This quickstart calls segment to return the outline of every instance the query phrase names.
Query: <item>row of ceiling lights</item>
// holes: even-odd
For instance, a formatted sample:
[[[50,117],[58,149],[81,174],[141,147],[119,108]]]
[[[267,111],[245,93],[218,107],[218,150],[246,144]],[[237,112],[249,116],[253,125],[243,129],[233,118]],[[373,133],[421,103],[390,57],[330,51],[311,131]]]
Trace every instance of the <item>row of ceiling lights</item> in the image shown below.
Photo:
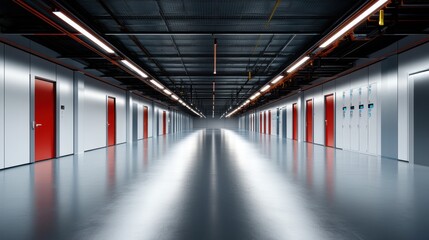
[[[346,34],[355,27],[366,18],[372,14],[385,6],[391,0],[375,0],[368,4],[369,7],[355,15],[341,27],[336,28],[329,34],[325,41],[312,51],[308,52],[296,60],[286,71],[288,74],[292,74],[306,63],[310,61],[312,57],[321,52],[325,48],[329,46],[337,40]],[[249,104],[251,101],[255,100],[273,86],[277,84],[281,79],[285,80],[284,75],[278,75],[270,82],[264,86],[260,89],[242,104],[231,112],[225,112],[221,117],[227,116],[227,118],[233,115]]]
[[[83,35],[97,45],[107,53],[114,55],[118,55],[114,50],[94,35],[89,32],[83,27],[76,22],[60,11],[53,11],[53,14],[72,27]],[[150,83],[151,83],[158,89],[168,96],[177,101],[185,107],[187,108],[195,114],[202,118],[205,118],[204,114],[197,109],[193,108],[186,103],[175,94],[166,87],[154,79],[150,79]],[[144,72],[136,65],[129,60],[125,59],[121,59],[120,62],[126,67],[130,70],[135,73],[140,77],[147,79],[148,75]]]

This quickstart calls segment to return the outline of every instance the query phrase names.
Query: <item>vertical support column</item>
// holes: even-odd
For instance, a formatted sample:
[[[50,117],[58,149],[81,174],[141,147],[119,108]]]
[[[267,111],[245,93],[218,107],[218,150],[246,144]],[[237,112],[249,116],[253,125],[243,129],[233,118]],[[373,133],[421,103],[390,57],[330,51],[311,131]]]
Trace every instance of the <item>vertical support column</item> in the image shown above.
[[[381,64],[381,70],[382,74],[381,83],[381,89],[384,90],[379,92],[380,99],[381,121],[382,121],[381,128],[381,155],[391,158],[398,158],[398,95],[397,91],[398,65],[398,60],[396,55],[384,60]]]
[[[158,131],[158,122],[157,124],[158,119],[156,115],[155,106],[155,104],[152,100],[151,107],[151,113],[152,119],[151,117],[152,123],[152,137],[157,137]]]
[[[5,97],[4,90],[4,61],[4,45],[0,43],[0,169],[4,168],[4,152],[5,154],[4,147],[4,140],[5,142],[4,135],[4,95]]]
[[[83,154],[85,149],[85,143],[84,118],[85,88],[85,76],[78,72],[74,72],[74,130],[74,154]]]
[[[133,102],[132,97],[130,91],[126,91],[126,132],[126,142],[129,143],[133,141],[133,133],[132,122],[133,118],[132,113],[133,115],[132,106],[133,105],[132,102]]]

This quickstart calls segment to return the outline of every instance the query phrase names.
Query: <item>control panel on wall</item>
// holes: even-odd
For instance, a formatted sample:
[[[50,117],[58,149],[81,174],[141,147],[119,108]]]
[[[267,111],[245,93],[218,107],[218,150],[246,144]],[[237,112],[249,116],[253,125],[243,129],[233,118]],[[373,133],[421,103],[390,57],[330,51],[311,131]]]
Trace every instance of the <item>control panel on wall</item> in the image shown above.
[[[343,108],[342,131],[342,145],[343,149],[350,149],[350,111],[353,111],[349,108],[351,107],[350,98],[351,94],[350,91],[343,91],[342,98],[343,104]]]
[[[343,91],[342,98],[343,103],[342,106],[342,148],[365,153],[376,154],[377,152],[377,87],[376,83],[364,86],[347,91]]]
[[[377,134],[378,130],[377,126],[378,122],[377,105],[378,101],[377,100],[377,85],[378,84],[374,83],[368,86],[368,100],[367,104],[368,130],[368,153],[373,154],[377,154],[377,150],[378,146],[377,142]]]
[[[359,151],[362,152],[366,153],[367,152],[368,142],[368,119],[367,110],[366,106],[368,101],[367,92],[368,87],[366,86],[362,86],[364,87],[359,88]]]
[[[356,89],[352,89],[350,92],[350,105],[351,103],[350,110],[350,137],[351,135],[350,142],[350,149],[354,151],[358,151],[359,149],[359,111],[358,109],[360,97],[360,90],[361,89],[357,88]]]

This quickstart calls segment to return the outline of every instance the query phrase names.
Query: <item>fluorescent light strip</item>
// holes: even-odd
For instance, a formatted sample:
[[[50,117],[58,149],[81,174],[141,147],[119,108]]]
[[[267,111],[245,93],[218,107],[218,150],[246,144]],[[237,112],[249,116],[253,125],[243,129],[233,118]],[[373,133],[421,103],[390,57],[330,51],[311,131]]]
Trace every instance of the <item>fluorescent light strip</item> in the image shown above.
[[[59,18],[65,22],[83,35],[96,44],[108,53],[114,54],[115,52],[114,50],[109,47],[95,36],[90,33],[77,23],[68,17],[63,13],[60,11],[53,11],[53,15],[54,14]],[[131,70],[135,72],[141,76],[141,77],[145,78],[149,77],[145,73],[133,64],[127,60],[123,59],[125,60],[121,60],[122,63]],[[150,82],[157,87],[165,92],[166,94],[171,95],[172,93],[168,90],[164,88],[161,84],[156,81],[152,79]],[[194,113],[201,117],[203,116],[188,106],[181,100],[175,95],[170,96],[175,100],[179,100],[180,103],[185,106],[192,110]]]
[[[262,94],[259,92],[255,93],[252,97],[251,95],[250,99],[253,100],[260,95]]]
[[[274,84],[281,80],[281,79],[285,76],[281,75],[277,77],[270,83]]]
[[[268,90],[270,87],[270,85],[268,85],[264,86],[261,90],[260,88],[260,92],[264,92]]]
[[[135,72],[141,76],[141,77],[145,78],[149,77],[137,67],[133,64],[127,60],[123,59],[125,60],[121,60],[121,62],[125,65],[131,70]]]
[[[320,48],[324,48],[328,46],[343,35],[350,30],[364,19],[366,18],[377,10],[382,6],[390,0],[380,0],[376,2],[370,7],[358,16],[335,34],[322,44],[321,43]]]
[[[308,56],[306,56],[303,58],[298,62],[288,69],[287,72],[290,73],[297,69],[298,68],[310,59],[310,57]]]
[[[161,84],[156,81],[152,79],[153,80],[150,80],[151,83],[160,89],[163,90],[164,88]]]
[[[105,51],[112,54],[115,53],[114,50],[109,47],[101,41],[96,37],[90,33],[82,27],[77,23],[68,17],[60,11],[53,11],[53,15],[54,14],[69,25],[82,34],[100,47]]]

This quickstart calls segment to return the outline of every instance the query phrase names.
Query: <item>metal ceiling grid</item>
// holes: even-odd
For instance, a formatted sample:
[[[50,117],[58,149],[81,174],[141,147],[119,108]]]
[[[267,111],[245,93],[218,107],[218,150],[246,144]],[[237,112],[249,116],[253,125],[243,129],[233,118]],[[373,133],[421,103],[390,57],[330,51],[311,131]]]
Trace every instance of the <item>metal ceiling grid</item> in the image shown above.
[[[352,12],[372,0],[281,0],[104,0],[90,1],[78,0],[74,1],[56,0],[24,0],[46,15],[57,6],[61,6],[81,20],[132,59],[144,69],[189,102],[193,103],[207,115],[211,115],[213,94],[212,82],[216,80],[216,113],[218,117],[229,108],[239,104],[295,60],[305,51]],[[427,5],[426,1],[416,0],[393,0],[392,4],[385,9],[386,27],[378,27],[376,14],[355,30],[353,37],[344,39],[326,56],[314,60],[312,65],[304,68],[295,75],[292,82],[283,85],[260,98],[252,108],[306,86],[318,78],[329,78],[354,66],[355,61],[363,58],[385,45],[409,34],[421,34],[423,30],[428,28]],[[172,104],[175,103],[164,96],[79,44],[67,36],[56,35],[57,31],[50,26],[12,2],[8,2],[0,11],[0,25],[3,33],[23,35],[60,53],[60,58],[72,58],[87,66],[88,70],[95,69],[101,71],[105,77],[114,77],[130,90],[138,90]],[[213,39],[217,38],[217,74],[213,76]]]

